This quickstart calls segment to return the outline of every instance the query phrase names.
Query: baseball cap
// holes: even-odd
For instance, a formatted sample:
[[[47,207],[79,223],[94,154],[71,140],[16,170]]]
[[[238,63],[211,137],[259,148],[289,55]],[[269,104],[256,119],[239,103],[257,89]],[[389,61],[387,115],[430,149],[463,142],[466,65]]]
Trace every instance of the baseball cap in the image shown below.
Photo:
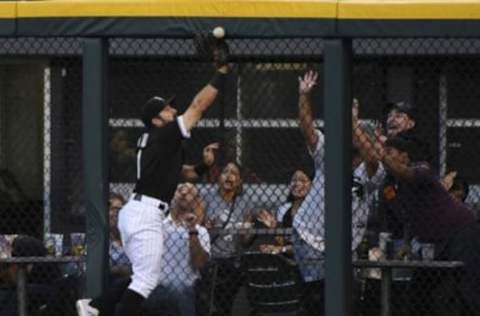
[[[387,147],[391,147],[396,149],[400,151],[401,152],[405,152],[409,154],[409,157],[413,157],[412,156],[415,150],[415,143],[402,137],[393,137],[387,139],[385,145]]]
[[[397,110],[399,112],[407,114],[411,119],[415,120],[416,118],[416,110],[414,106],[410,103],[405,101],[400,101],[402,102],[390,102],[386,104],[385,109],[385,113],[387,116],[389,112],[393,110]]]
[[[174,105],[175,99],[175,95],[167,99],[157,96],[155,96],[150,99],[143,105],[141,119],[144,124],[147,128],[151,127],[151,120],[158,115],[158,113],[162,111],[167,105]]]

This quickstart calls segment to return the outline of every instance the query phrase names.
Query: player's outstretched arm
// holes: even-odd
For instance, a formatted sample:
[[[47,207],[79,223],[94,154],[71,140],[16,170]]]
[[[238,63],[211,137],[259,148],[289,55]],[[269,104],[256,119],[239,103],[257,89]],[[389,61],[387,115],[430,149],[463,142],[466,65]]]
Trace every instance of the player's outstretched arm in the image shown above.
[[[314,87],[317,83],[318,73],[313,71],[308,71],[303,77],[299,77],[299,105],[298,103],[299,111],[300,127],[308,147],[312,152],[315,150],[316,145],[318,141],[318,136],[315,131],[312,110],[311,93]]]
[[[226,78],[229,71],[228,60],[229,49],[225,41],[221,40],[217,40],[213,44],[212,58],[216,68],[216,72],[210,81],[194,98],[192,102],[183,115],[183,119],[187,130],[190,131],[198,122],[201,118],[203,114],[214,102],[220,91],[225,84]]]
[[[220,72],[218,69],[217,71],[212,79],[201,91],[197,93],[192,102],[183,115],[183,119],[185,124],[186,129],[189,131],[196,125],[201,118],[203,114],[213,103],[218,95],[221,86],[226,78],[226,72]]]

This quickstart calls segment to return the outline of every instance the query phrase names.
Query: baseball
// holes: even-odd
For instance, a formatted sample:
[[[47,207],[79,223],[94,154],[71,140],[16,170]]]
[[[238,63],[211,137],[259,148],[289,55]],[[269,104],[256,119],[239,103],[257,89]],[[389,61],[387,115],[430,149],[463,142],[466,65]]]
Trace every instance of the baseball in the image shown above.
[[[225,34],[225,29],[223,27],[219,26],[218,26],[214,28],[212,32],[214,37],[218,39],[220,39],[224,38]]]

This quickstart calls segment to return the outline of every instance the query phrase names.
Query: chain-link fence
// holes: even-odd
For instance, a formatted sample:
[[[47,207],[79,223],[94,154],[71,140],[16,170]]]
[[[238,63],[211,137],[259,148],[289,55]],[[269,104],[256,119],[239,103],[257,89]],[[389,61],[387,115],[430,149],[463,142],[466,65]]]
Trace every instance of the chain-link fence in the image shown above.
[[[22,311],[34,315],[67,315],[75,312],[74,303],[82,288],[81,276],[85,268],[73,258],[69,261],[64,259],[77,254],[71,244],[80,241],[77,253],[84,247],[85,226],[82,193],[81,107],[82,75],[81,41],[76,39],[52,38],[48,39],[17,38],[0,40],[1,65],[0,145],[1,167],[0,207],[1,257],[8,262],[1,263],[1,292],[0,315],[16,315]],[[17,300],[17,287],[25,290],[23,300]],[[21,277],[22,271],[27,273]]]
[[[476,62],[473,57],[478,50],[478,41],[470,39],[368,39],[355,41],[354,94],[358,99],[361,122],[356,140],[367,144],[357,152],[366,159],[382,157],[380,168],[384,167],[386,171],[372,191],[362,192],[368,200],[369,211],[366,231],[360,230],[363,240],[357,252],[361,258],[373,260],[399,260],[398,264],[386,269],[359,269],[356,274],[359,285],[359,311],[362,315],[383,314],[388,306],[390,315],[474,315],[478,313],[478,288],[480,273],[476,267],[480,259],[476,240],[478,235],[478,206],[479,200],[477,167],[473,166],[478,159],[475,137],[480,113],[476,104]],[[390,278],[389,293],[381,284],[386,277]],[[444,266],[435,265],[437,260],[443,261]],[[419,262],[416,267],[408,266]]]
[[[169,216],[163,221],[163,242],[155,236],[136,250],[126,249],[132,257],[146,247],[163,249],[160,283],[144,304],[145,315],[206,315],[323,315],[325,268],[323,93],[323,43],[322,39],[229,39],[231,68],[223,88],[183,145],[180,157],[193,176],[187,177],[195,186],[180,186],[171,204]],[[477,214],[479,199],[476,137],[480,116],[477,100],[477,59],[479,42],[472,39],[382,39],[353,40],[353,94],[354,98],[352,168],[352,213],[353,299],[355,315],[473,315],[479,313],[477,296],[479,292]],[[15,38],[1,41],[0,132],[2,257],[44,257],[52,263],[33,263],[26,282],[29,315],[74,315],[75,300],[83,296],[85,266],[74,259],[58,262],[51,258],[68,258],[84,253],[85,214],[82,190],[82,48],[80,39]],[[109,84],[110,285],[107,291],[118,290],[112,302],[93,301],[94,307],[109,308],[119,302],[130,281],[131,269],[117,226],[119,211],[125,203],[145,203],[144,196],[156,198],[138,188],[132,195],[137,177],[144,126],[141,120],[142,106],[154,96],[168,98],[175,95],[174,110],[184,114],[199,91],[211,80],[216,68],[198,57],[193,39],[135,38],[110,38],[109,43]],[[2,265],[2,315],[17,315],[16,290],[19,281],[13,264]],[[170,156],[157,158],[158,163],[170,166]],[[170,137],[159,143],[170,147]]]

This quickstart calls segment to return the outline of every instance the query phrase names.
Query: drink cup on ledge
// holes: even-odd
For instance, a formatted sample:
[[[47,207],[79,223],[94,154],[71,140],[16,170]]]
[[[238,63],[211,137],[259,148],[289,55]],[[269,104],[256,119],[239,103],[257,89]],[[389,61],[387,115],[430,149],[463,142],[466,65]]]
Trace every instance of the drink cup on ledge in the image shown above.
[[[435,252],[435,245],[430,243],[423,243],[421,247],[421,250],[422,260],[427,261],[432,261],[434,260]]]
[[[392,259],[393,257],[394,248],[393,245],[392,234],[388,232],[380,232],[379,237],[379,247],[381,251],[385,254],[387,260],[388,259]]]
[[[4,235],[0,235],[0,258],[6,258],[11,257],[11,244]]]
[[[47,254],[50,256],[61,256],[63,252],[63,234],[46,233],[44,243],[47,250]]]
[[[82,256],[86,254],[85,247],[85,233],[71,233],[71,237],[72,255],[75,256]]]

